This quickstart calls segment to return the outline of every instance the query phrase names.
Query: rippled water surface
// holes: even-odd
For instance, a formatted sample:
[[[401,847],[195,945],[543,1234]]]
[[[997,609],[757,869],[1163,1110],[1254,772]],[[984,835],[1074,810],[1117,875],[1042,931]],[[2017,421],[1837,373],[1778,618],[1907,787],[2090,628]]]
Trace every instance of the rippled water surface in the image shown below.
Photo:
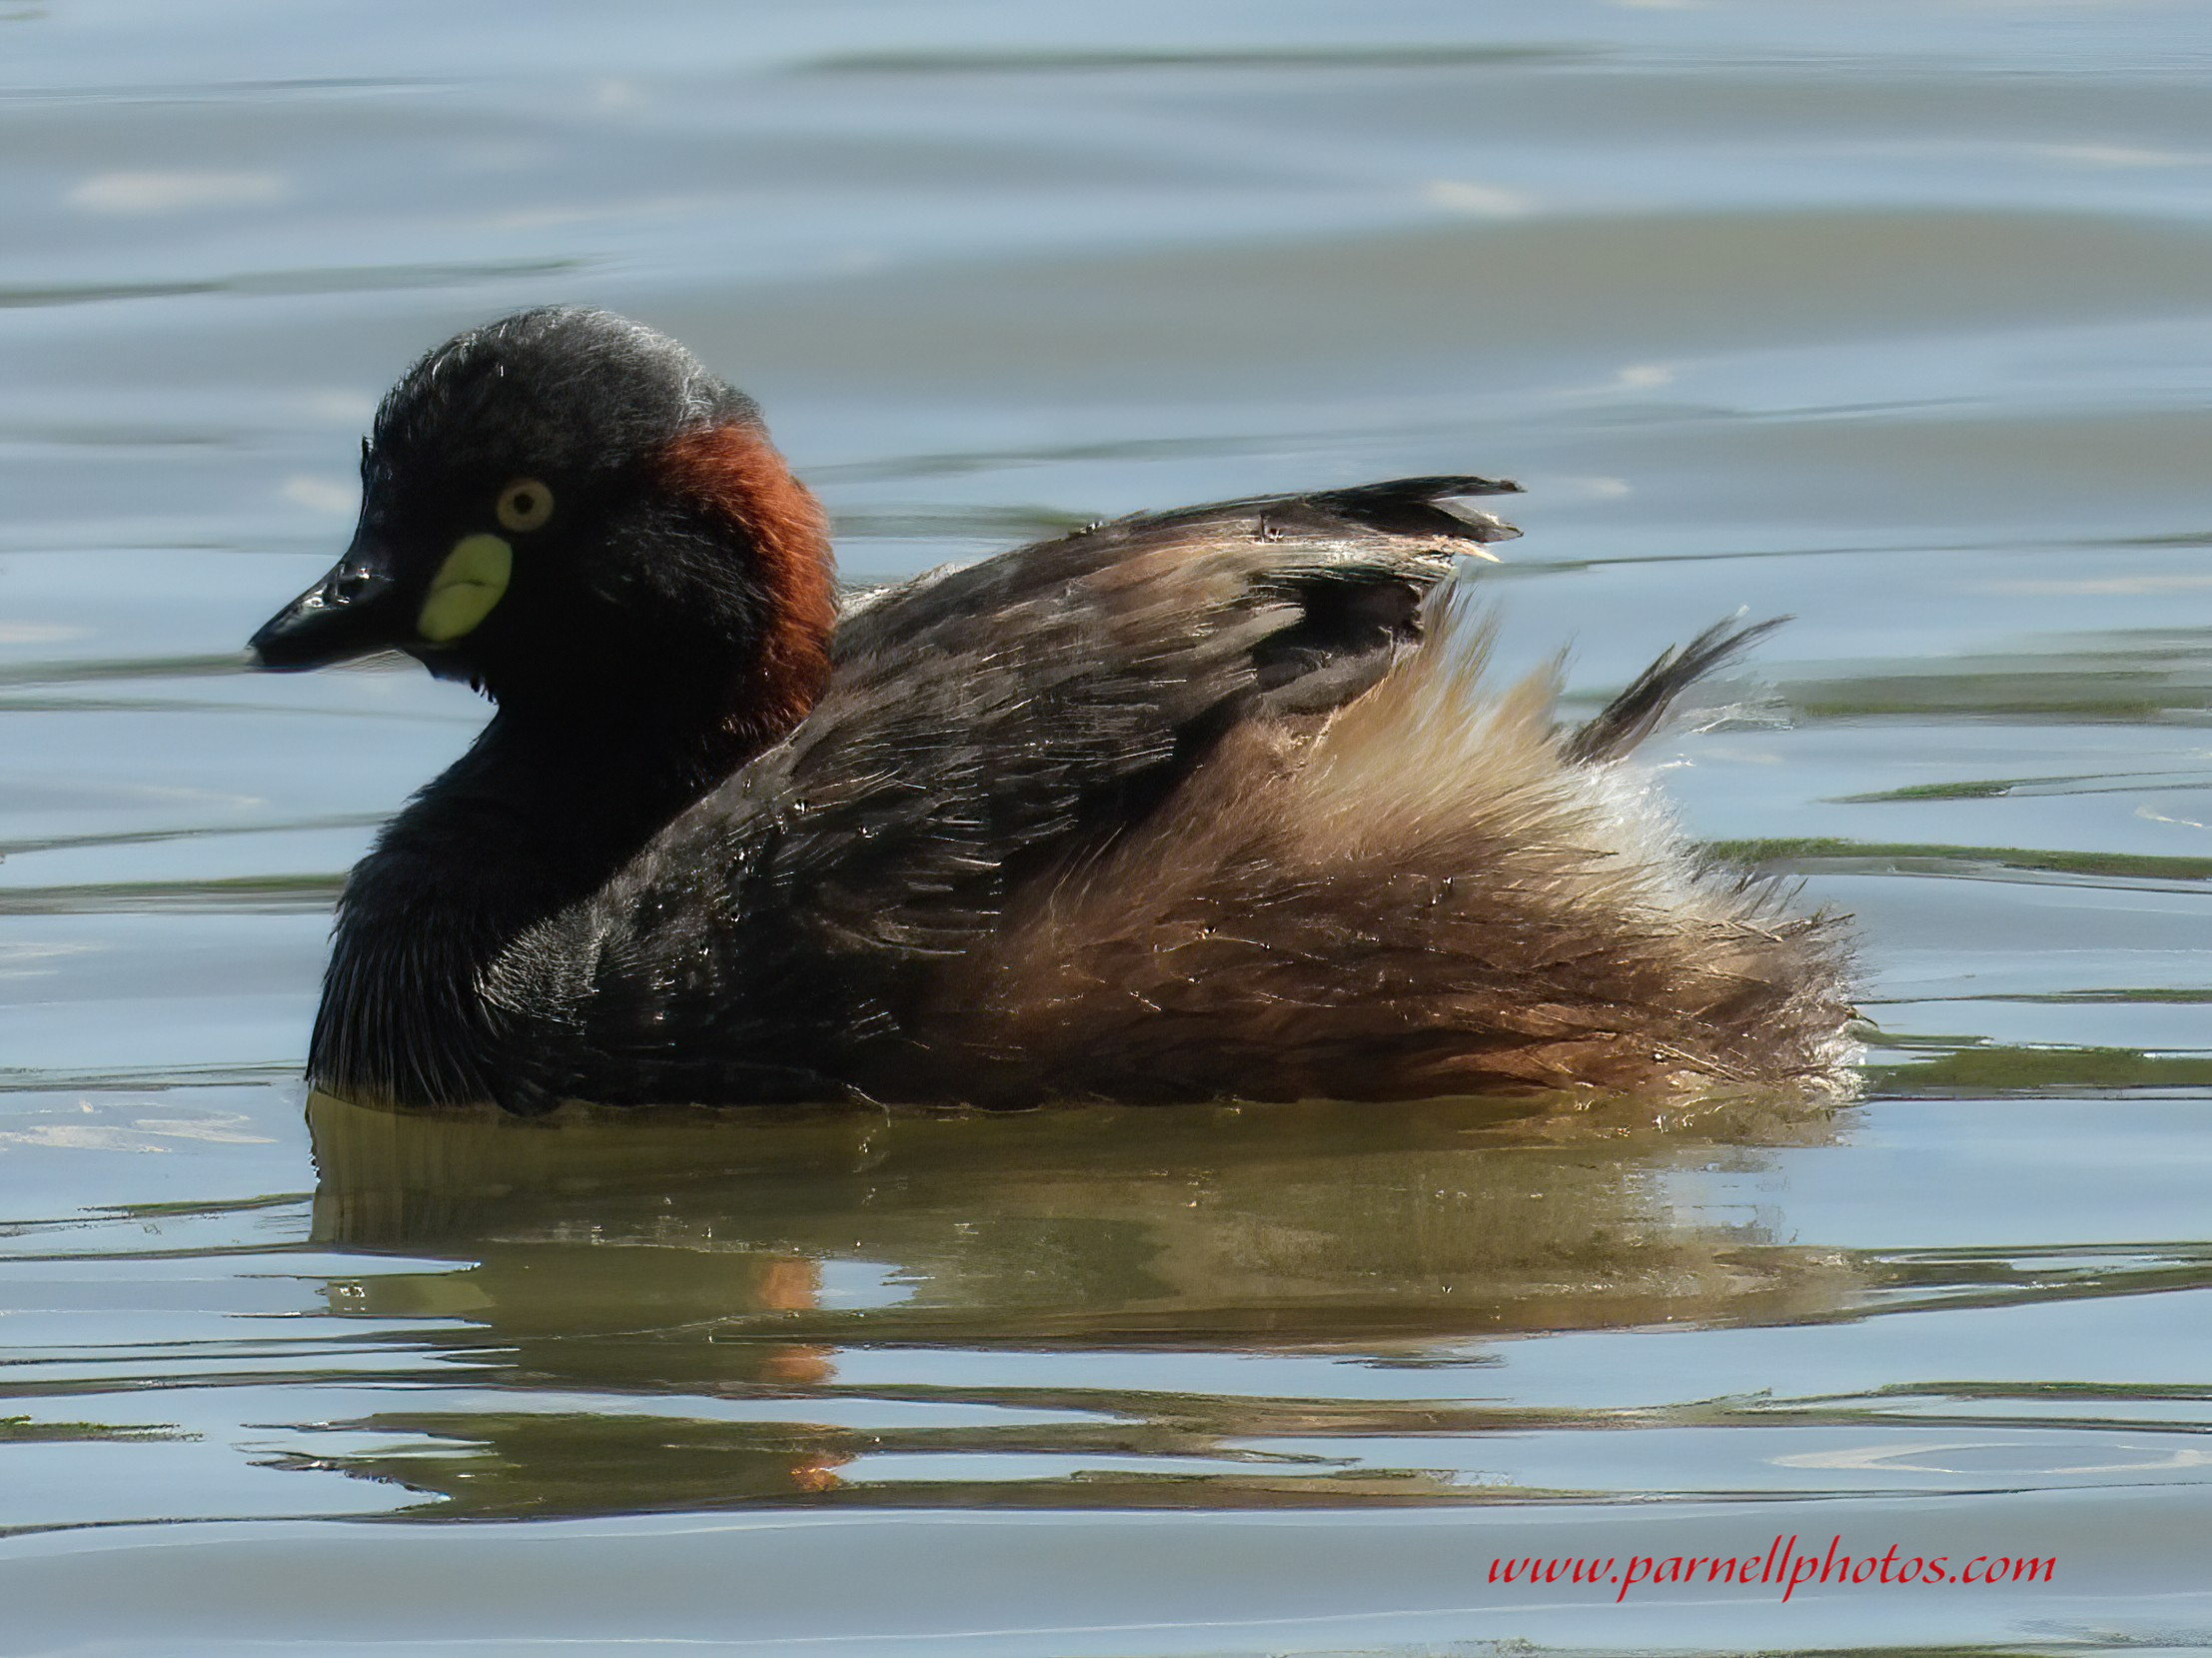
[[[0,4],[0,1652],[719,1650],[1086,1654],[1432,1653],[1518,1639],[1570,1649],[2187,1647],[2209,1643],[2212,1002],[2212,34],[2195,4],[1219,1],[1194,5],[288,5]],[[1660,647],[1739,607],[1798,618],[1764,647],[1746,718],[1667,750],[1685,821],[1857,914],[1875,1040],[1861,1101],[1839,1110],[1480,1103],[931,1115],[400,1121],[304,1095],[298,1079],[335,886],[379,820],[469,741],[482,706],[396,665],[298,680],[241,673],[245,634],[328,563],[350,529],[356,437],[397,369],[456,326],[553,299],[611,304],[678,334],[763,401],[785,450],[836,511],[848,572],[895,575],[1143,505],[1470,468],[1523,480],[1513,563],[1487,575],[1523,662],[1572,642],[1578,695],[1616,688]],[[1841,1535],[1846,1554],[2055,1557],[2049,1584],[1638,1588],[1493,1583],[1495,1557],[1746,1555]]]

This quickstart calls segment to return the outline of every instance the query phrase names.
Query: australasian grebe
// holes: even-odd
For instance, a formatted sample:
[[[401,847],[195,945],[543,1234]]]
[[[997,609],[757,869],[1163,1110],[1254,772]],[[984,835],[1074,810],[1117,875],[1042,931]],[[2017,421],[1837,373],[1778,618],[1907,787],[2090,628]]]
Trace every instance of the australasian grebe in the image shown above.
[[[1499,692],[1483,683],[1487,631],[1452,560],[1514,532],[1483,514],[1436,505],[1514,485],[1436,476],[1126,518],[839,605],[823,515],[768,443],[757,408],[665,337],[603,312],[543,308],[468,331],[424,357],[386,398],[364,449],[361,523],[338,567],[254,636],[261,666],[300,670],[391,647],[486,691],[499,710],[466,756],[412,800],[353,872],[341,900],[309,1073],[326,1090],[390,1103],[766,1102],[854,1096],[913,1102],[1420,1096],[1531,1085],[1621,1088],[1825,1079],[1845,1054],[1838,929],[1699,857],[1624,760],[1684,689],[1764,631],[1725,624],[1663,658],[1586,726],[1556,725],[1552,673]]]

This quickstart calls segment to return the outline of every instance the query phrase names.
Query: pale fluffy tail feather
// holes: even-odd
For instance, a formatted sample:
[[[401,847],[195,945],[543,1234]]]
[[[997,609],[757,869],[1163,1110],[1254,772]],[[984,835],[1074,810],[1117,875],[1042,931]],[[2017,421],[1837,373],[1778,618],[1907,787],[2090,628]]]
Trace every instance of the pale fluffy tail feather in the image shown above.
[[[1721,1083],[1824,1083],[1845,1063],[1842,944],[1828,918],[1792,916],[1768,886],[1707,865],[1683,838],[1654,788],[1618,756],[1581,761],[1555,720],[1558,664],[1500,692],[1487,683],[1492,625],[1463,584],[1449,584],[1430,601],[1424,641],[1371,690],[1328,720],[1252,722],[1235,730],[1156,817],[1103,857],[1048,885],[966,987],[997,1044],[1060,1056],[1066,1093],[1168,1098],[1235,1094],[1240,1076],[1276,1075],[1279,1092],[1335,1097],[1589,1083],[1634,1089]]]

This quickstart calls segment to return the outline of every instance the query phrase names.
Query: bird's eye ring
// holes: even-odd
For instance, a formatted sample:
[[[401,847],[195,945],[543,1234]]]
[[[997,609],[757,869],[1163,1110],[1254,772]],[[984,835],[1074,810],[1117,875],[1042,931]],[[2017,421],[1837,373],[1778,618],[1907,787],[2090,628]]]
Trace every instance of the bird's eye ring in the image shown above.
[[[529,532],[543,527],[551,518],[553,506],[553,493],[543,482],[532,478],[522,478],[509,482],[500,492],[496,507],[496,516],[501,526],[512,532]]]

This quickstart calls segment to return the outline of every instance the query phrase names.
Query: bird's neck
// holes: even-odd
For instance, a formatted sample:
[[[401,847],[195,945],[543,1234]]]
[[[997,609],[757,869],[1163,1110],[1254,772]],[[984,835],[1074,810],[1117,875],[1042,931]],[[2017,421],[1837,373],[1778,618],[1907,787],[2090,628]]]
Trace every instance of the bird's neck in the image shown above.
[[[347,1096],[406,1104],[523,1103],[510,1059],[529,1019],[500,1001],[500,966],[537,928],[597,891],[676,816],[785,733],[753,717],[732,718],[715,698],[663,686],[591,712],[503,709],[464,757],[414,799],[353,872],[341,901],[309,1069],[316,1084]]]

